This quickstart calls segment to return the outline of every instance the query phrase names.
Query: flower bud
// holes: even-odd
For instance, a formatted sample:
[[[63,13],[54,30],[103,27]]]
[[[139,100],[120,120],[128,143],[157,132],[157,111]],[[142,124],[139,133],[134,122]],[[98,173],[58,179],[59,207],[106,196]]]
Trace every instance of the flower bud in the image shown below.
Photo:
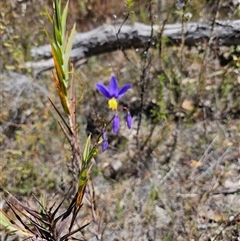
[[[102,133],[102,140],[103,138],[102,147],[102,152],[103,152],[107,149],[108,145],[107,135],[105,130],[103,130]]]
[[[131,129],[132,123],[132,117],[129,111],[128,112],[128,113],[126,117],[126,122],[129,129]]]
[[[119,116],[116,114],[115,113],[112,123],[112,129],[114,134],[116,134],[118,132],[120,123]]]
[[[108,147],[108,141],[106,140],[104,140],[102,144],[102,152],[104,152]]]

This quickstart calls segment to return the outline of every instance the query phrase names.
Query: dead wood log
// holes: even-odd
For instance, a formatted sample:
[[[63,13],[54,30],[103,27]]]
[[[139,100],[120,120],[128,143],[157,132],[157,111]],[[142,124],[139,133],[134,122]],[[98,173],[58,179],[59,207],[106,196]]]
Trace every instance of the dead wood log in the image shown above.
[[[161,25],[154,25],[152,29],[151,25],[147,25],[140,23],[136,23],[133,25],[114,25],[106,24],[90,31],[82,33],[77,33],[75,36],[73,47],[71,54],[71,60],[73,63],[77,61],[85,58],[103,53],[111,52],[120,49],[141,48],[145,48],[149,45],[151,47],[156,47],[156,44],[159,42],[161,29]],[[240,45],[240,20],[233,21],[217,21],[212,32],[212,25],[209,23],[189,23],[183,26],[179,23],[175,24],[168,24],[164,26],[164,30],[161,35],[168,38],[167,43],[173,45],[182,43],[182,38],[184,35],[184,44],[187,46],[194,46],[199,43],[206,42],[211,38],[211,44],[219,46],[223,46]],[[28,62],[26,66],[34,69],[38,73],[53,67],[53,61],[51,57],[51,52],[50,45],[46,45],[39,47],[35,47],[30,51],[35,62]],[[151,36],[151,30],[153,29],[153,36]]]

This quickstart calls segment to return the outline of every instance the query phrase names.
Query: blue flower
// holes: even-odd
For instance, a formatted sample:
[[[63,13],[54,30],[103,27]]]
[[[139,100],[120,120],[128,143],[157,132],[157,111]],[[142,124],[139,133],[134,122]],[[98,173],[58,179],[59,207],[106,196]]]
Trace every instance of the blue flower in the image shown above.
[[[102,147],[102,152],[103,152],[107,149],[108,145],[108,142],[106,132],[104,129],[102,132],[102,140],[103,138]]]
[[[120,89],[118,86],[118,82],[115,76],[112,75],[110,79],[109,87],[101,83],[97,83],[96,85],[96,89],[106,98],[108,99],[108,104],[110,109],[115,110],[119,109],[118,108],[118,104],[117,100],[124,96],[124,94],[133,86],[130,84],[124,84]]]
[[[112,129],[114,134],[116,134],[118,132],[120,124],[120,120],[118,115],[116,114],[115,113],[112,123]]]
[[[106,140],[104,140],[102,144],[102,152],[104,152],[108,147],[108,141]]]
[[[128,112],[126,118],[126,122],[129,129],[131,129],[132,123],[132,117],[129,111]]]
[[[178,1],[176,5],[177,7],[178,8],[179,8],[183,7],[184,3],[182,1]]]
[[[115,111],[115,113],[112,119],[112,130],[115,135],[118,131],[120,126],[120,119],[118,115],[118,100],[122,97],[123,97],[126,92],[132,87],[132,85],[128,83],[119,88],[118,86],[118,82],[115,76],[113,74],[110,79],[110,82],[108,87],[102,83],[98,83],[96,84],[96,88],[104,97],[108,99],[108,105],[111,110]],[[129,111],[126,107],[122,108],[127,111],[126,120],[127,125],[129,129],[131,128],[132,124],[132,119],[131,115]],[[106,150],[108,146],[108,142],[106,138],[106,133],[107,132],[103,131],[102,136],[103,141],[102,144],[102,150],[104,151]]]

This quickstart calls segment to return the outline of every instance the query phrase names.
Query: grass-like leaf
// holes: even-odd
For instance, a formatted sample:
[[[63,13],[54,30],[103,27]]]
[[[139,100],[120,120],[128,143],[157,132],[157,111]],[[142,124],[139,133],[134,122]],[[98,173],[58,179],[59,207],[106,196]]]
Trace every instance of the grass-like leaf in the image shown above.
[[[67,18],[68,10],[69,1],[68,0],[63,11],[61,19],[62,30],[62,34],[63,42],[65,42],[66,28],[66,22]],[[64,48],[66,47],[64,46],[63,46]]]
[[[56,75],[53,72],[53,78],[55,82],[56,86],[58,90],[58,92],[60,99],[61,103],[65,113],[68,115],[70,114],[70,112],[67,100],[65,95],[61,88],[57,79]]]
[[[24,236],[28,236],[30,237],[34,235],[16,224],[12,219],[10,219],[4,211],[0,209],[0,228],[1,226],[9,231],[9,233],[15,233],[20,236],[22,237]]]
[[[46,7],[47,6],[44,6],[45,12],[50,22],[53,24],[53,20],[48,11]]]
[[[98,148],[95,144],[95,146],[93,146],[90,152],[86,161],[88,163],[89,165],[89,163],[93,157],[97,155],[98,153]]]
[[[55,25],[54,31],[55,39],[55,43],[56,41],[59,45],[59,46],[63,47],[61,46],[63,45],[62,36],[61,30],[57,29]],[[63,48],[60,49],[62,50]]]
[[[91,139],[91,135],[89,135],[87,139],[83,154],[83,163],[86,168],[87,161],[89,156],[90,150]]]
[[[54,7],[55,5],[55,19],[57,24],[57,28],[60,30],[62,29],[61,16],[61,7],[62,3],[61,5],[61,0],[58,1],[60,2],[56,1],[55,1]]]
[[[76,203],[76,207],[79,207],[81,205],[84,194],[88,179],[87,178],[87,171],[85,168],[81,174],[79,182],[78,191],[79,189]]]
[[[70,55],[73,44],[74,37],[76,28],[76,24],[74,24],[70,34],[68,40],[65,52],[65,57],[66,59],[70,59]]]

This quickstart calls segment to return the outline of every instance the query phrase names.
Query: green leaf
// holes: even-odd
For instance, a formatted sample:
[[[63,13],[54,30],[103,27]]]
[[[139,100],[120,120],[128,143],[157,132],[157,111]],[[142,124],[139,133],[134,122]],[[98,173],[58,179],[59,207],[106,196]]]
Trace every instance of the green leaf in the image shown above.
[[[61,70],[58,70],[62,68],[61,67],[63,63],[61,52],[60,48],[54,43],[51,45],[52,49],[52,56],[53,54],[54,62],[55,62],[59,65],[58,66],[59,69],[56,69],[57,72]],[[62,76],[62,73],[61,74]],[[62,80],[62,77],[61,78]]]
[[[80,174],[78,186],[78,190],[81,191],[82,188],[85,184],[87,180],[87,169],[83,169],[85,170],[82,170]]]
[[[59,66],[63,65],[63,60],[61,50],[59,46],[56,44],[54,43],[52,44],[53,48],[53,53],[55,58],[59,65]]]
[[[85,169],[81,171],[78,184],[78,195],[76,203],[76,206],[79,207],[81,205],[82,199],[84,195],[85,190],[87,183],[88,179],[87,178],[87,169]]]
[[[52,24],[53,26],[53,30],[52,28],[53,34],[53,39],[54,43],[57,43],[57,39],[55,31],[56,25],[55,27],[55,22],[54,20]]]
[[[53,20],[48,11],[46,7],[47,6],[44,6],[46,14],[50,22],[53,24]]]
[[[75,34],[76,24],[74,24],[69,37],[68,40],[66,49],[65,54],[65,59],[68,60],[69,60],[71,51],[72,49],[74,37]]]
[[[62,46],[62,43],[61,34],[58,29],[55,20],[53,23],[53,35],[54,43],[60,46]]]
[[[70,35],[68,39],[67,46],[65,51],[64,60],[64,69],[66,74],[66,78],[67,80],[69,75],[68,72],[69,74],[68,63],[69,65],[70,56],[73,44],[74,37],[75,33],[76,25],[75,23],[71,31]]]
[[[46,206],[46,197],[42,194],[41,193],[40,200],[39,201],[41,205],[40,206],[40,212],[41,214],[45,214],[44,206],[45,208]]]
[[[63,43],[62,42],[62,38],[61,33],[55,26],[54,34],[55,32],[55,39],[56,41],[59,45],[60,46],[62,47]]]
[[[87,161],[89,156],[90,149],[91,139],[91,135],[89,135],[86,142],[85,148],[83,154],[83,163],[86,168]]]
[[[66,30],[66,22],[67,18],[68,10],[69,1],[67,1],[66,5],[63,11],[62,16],[61,22],[62,26],[62,37],[65,38]]]
[[[69,108],[68,106],[67,97],[64,93],[62,87],[61,87],[59,82],[55,74],[53,72],[53,78],[55,82],[56,86],[61,102],[63,108],[65,113],[68,115],[70,114]]]
[[[66,78],[62,65],[62,57],[60,48],[55,44],[52,44],[52,53],[54,61],[56,71],[57,75],[58,82],[61,89],[64,95],[67,96],[67,88],[64,79],[65,81],[65,76]]]
[[[48,33],[46,28],[44,28],[44,31],[50,44],[52,44],[53,41],[50,36],[49,33]]]
[[[8,230],[9,230],[9,232],[17,233],[20,236],[33,236],[32,234],[28,232],[24,229],[18,226],[14,221],[9,218],[5,212],[0,209],[0,227],[2,227]]]
[[[98,148],[95,146],[94,146],[91,151],[89,155],[88,156],[87,163],[89,163],[93,157],[97,155],[98,151]]]
[[[59,2],[56,0],[55,1],[55,18],[57,25],[57,29],[61,32],[62,27],[61,22],[61,0]]]

